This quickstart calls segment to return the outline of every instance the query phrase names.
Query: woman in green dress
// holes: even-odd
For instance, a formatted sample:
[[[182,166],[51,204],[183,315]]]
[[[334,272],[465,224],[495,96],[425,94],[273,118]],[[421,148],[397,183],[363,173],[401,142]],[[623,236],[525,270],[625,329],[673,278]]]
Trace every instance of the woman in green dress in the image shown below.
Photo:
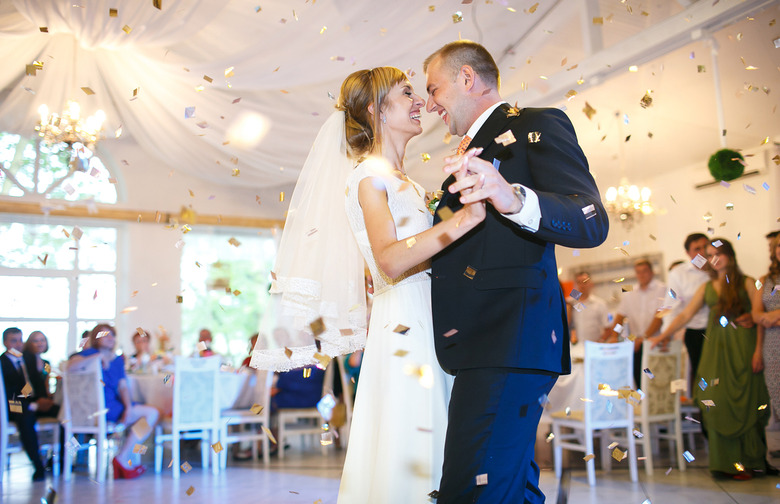
[[[763,375],[762,342],[752,321],[740,316],[751,312],[751,300],[756,293],[755,280],[744,275],[739,268],[732,245],[726,239],[714,239],[707,249],[707,256],[718,278],[702,285],[685,309],[673,320],[663,333],[651,340],[653,346],[666,341],[694,315],[705,302],[711,309],[700,363],[696,375],[694,398],[702,411],[702,420],[708,434],[709,448],[709,467],[714,476],[725,476],[737,479],[749,479],[754,475],[765,475],[767,447],[764,432],[769,416],[769,397]]]

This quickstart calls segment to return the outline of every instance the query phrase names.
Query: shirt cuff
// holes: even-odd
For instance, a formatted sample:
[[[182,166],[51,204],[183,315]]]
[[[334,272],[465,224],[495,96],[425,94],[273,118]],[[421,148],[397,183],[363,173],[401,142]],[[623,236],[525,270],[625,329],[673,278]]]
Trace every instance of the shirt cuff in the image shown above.
[[[541,218],[542,216],[538,196],[534,191],[525,186],[521,186],[524,188],[526,198],[523,206],[517,214],[501,214],[507,219],[517,224],[522,228],[528,231],[534,232],[538,231]]]

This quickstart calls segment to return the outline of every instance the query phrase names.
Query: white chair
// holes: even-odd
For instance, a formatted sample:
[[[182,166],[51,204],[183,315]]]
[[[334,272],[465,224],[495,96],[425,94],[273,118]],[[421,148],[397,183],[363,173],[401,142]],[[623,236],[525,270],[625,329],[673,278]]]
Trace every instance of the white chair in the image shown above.
[[[222,468],[226,468],[228,448],[230,444],[243,441],[252,441],[252,461],[258,458],[257,441],[262,441],[263,451],[263,461],[266,466],[270,463],[270,449],[269,440],[263,431],[258,429],[260,425],[270,428],[270,394],[274,373],[264,370],[254,370],[251,375],[244,383],[244,389],[250,388],[249,394],[244,390],[239,394],[239,398],[249,396],[251,405],[258,404],[264,408],[258,415],[249,408],[234,408],[222,410],[220,440],[224,450],[220,453],[220,463]],[[234,426],[239,429],[231,431],[230,426]]]
[[[314,443],[320,443],[323,428],[324,420],[320,413],[316,407],[308,408],[279,408],[277,412],[278,434],[278,451],[280,459],[284,458],[284,448],[286,443],[286,439],[291,435],[309,436],[314,439]],[[321,397],[331,392],[331,386],[333,378],[334,366],[329,364],[324,374],[322,392]],[[324,456],[327,452],[324,443],[321,449]],[[303,372],[299,368],[290,372]]]
[[[685,472],[686,466],[683,456],[682,433],[682,422],[680,410],[680,391],[671,392],[671,383],[681,377],[681,361],[682,343],[678,339],[669,343],[667,350],[658,346],[652,349],[646,340],[643,344],[642,369],[650,371],[653,375],[652,380],[646,371],[642,373],[641,386],[644,397],[634,412],[639,414],[642,437],[638,442],[643,448],[646,474],[653,475],[653,454],[658,452],[658,439],[666,439],[670,445],[670,454],[676,450],[678,469]],[[665,432],[658,430],[662,425],[666,427]]]
[[[97,461],[97,482],[104,482],[107,473],[108,465],[109,435],[114,433],[115,427],[113,423],[107,422],[106,417],[104,387],[102,381],[101,360],[99,356],[93,356],[80,361],[70,363],[64,371],[62,380],[63,394],[63,402],[60,412],[60,417],[64,428],[66,444],[66,451],[64,455],[64,477],[66,481],[70,480],[72,472],[73,454],[68,448],[68,444],[74,434],[88,434],[94,436],[96,441]]]
[[[586,456],[595,455],[593,439],[595,431],[601,431],[601,454],[603,467],[608,470],[611,466],[611,455],[607,449],[607,443],[612,429],[620,429],[625,431],[628,447],[627,455],[631,481],[637,482],[637,470],[635,441],[632,432],[634,425],[634,410],[627,399],[618,397],[619,389],[625,390],[632,384],[633,370],[633,342],[627,342],[612,344],[605,344],[585,341],[585,384],[583,410],[572,410],[568,416],[564,410],[552,414],[553,446],[555,473],[557,478],[561,478],[563,449],[583,452]],[[595,468],[594,457],[589,457],[586,463],[589,486],[595,486]],[[601,384],[609,386],[609,390],[600,390]],[[562,433],[561,428],[571,429],[572,432]]]
[[[172,417],[160,421],[155,429],[155,473],[161,473],[164,444],[169,441],[172,445],[172,466],[174,479],[179,479],[181,470],[180,441],[196,439],[201,441],[201,462],[204,470],[208,468],[210,451],[212,455],[212,469],[215,474],[219,471],[218,457],[213,451],[210,445],[215,444],[219,438],[220,422],[218,383],[218,376],[220,365],[220,358],[216,356],[205,358],[190,358],[179,356],[175,358],[173,381],[173,398]]]

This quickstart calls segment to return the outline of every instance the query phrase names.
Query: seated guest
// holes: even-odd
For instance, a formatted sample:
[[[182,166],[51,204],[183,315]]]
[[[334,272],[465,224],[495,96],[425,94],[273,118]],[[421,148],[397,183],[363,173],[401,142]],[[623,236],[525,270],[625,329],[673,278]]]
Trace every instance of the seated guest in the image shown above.
[[[575,274],[575,290],[580,293],[576,298],[571,296],[566,299],[567,304],[572,307],[572,321],[571,340],[572,344],[583,341],[605,342],[605,329],[609,328],[610,324],[607,304],[603,299],[592,293],[594,284],[589,273],[585,271],[581,271]]]
[[[0,361],[6,396],[8,404],[3,406],[9,409],[9,420],[16,424],[21,444],[34,466],[33,481],[42,481],[45,477],[45,470],[39,454],[39,445],[35,427],[36,423],[35,411],[38,407],[38,401],[42,402],[44,408],[51,407],[52,400],[43,398],[33,402],[29,397],[22,397],[22,390],[29,381],[28,374],[22,352],[23,346],[21,330],[15,327],[5,329],[3,333],[3,343],[7,350],[0,357]]]
[[[32,400],[37,402],[36,416],[41,417],[46,417],[57,418],[59,411],[59,405],[53,403],[53,397],[49,387],[49,379],[51,372],[51,367],[49,362],[41,357],[42,354],[47,352],[49,348],[48,340],[45,334],[40,331],[32,331],[23,345],[23,353],[27,371],[33,391]]]
[[[159,412],[156,408],[145,405],[133,405],[125,372],[124,357],[116,355],[115,350],[116,340],[115,329],[107,324],[99,324],[90,332],[89,347],[70,358],[71,365],[87,358],[99,358],[101,362],[105,397],[106,417],[107,421],[122,424],[126,427],[126,438],[116,457],[113,459],[114,477],[129,479],[140,476],[145,470],[144,466],[128,467],[127,462],[131,457],[132,451],[135,444],[143,443],[148,434],[143,438],[139,438],[131,427],[142,418],[146,420],[151,432],[159,417]]]
[[[203,328],[200,332],[197,346],[194,354],[203,357],[208,357],[212,356],[217,355],[212,348],[213,340],[211,331],[207,328]],[[205,348],[202,347],[205,345]]]
[[[150,352],[150,338],[148,332],[140,329],[132,334],[132,341],[134,348],[134,352],[130,358],[128,369],[133,372],[140,371],[145,371],[147,367],[154,358],[154,357]]]

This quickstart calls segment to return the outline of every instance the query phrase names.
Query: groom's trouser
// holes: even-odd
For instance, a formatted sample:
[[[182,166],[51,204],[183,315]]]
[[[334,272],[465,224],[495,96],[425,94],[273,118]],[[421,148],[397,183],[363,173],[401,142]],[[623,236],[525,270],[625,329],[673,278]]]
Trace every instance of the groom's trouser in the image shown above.
[[[442,479],[437,504],[495,504],[544,503],[545,497],[538,487],[539,469],[534,460],[534,448],[538,423],[540,419],[544,400],[558,378],[556,374],[509,368],[460,369],[455,376],[449,408]]]

